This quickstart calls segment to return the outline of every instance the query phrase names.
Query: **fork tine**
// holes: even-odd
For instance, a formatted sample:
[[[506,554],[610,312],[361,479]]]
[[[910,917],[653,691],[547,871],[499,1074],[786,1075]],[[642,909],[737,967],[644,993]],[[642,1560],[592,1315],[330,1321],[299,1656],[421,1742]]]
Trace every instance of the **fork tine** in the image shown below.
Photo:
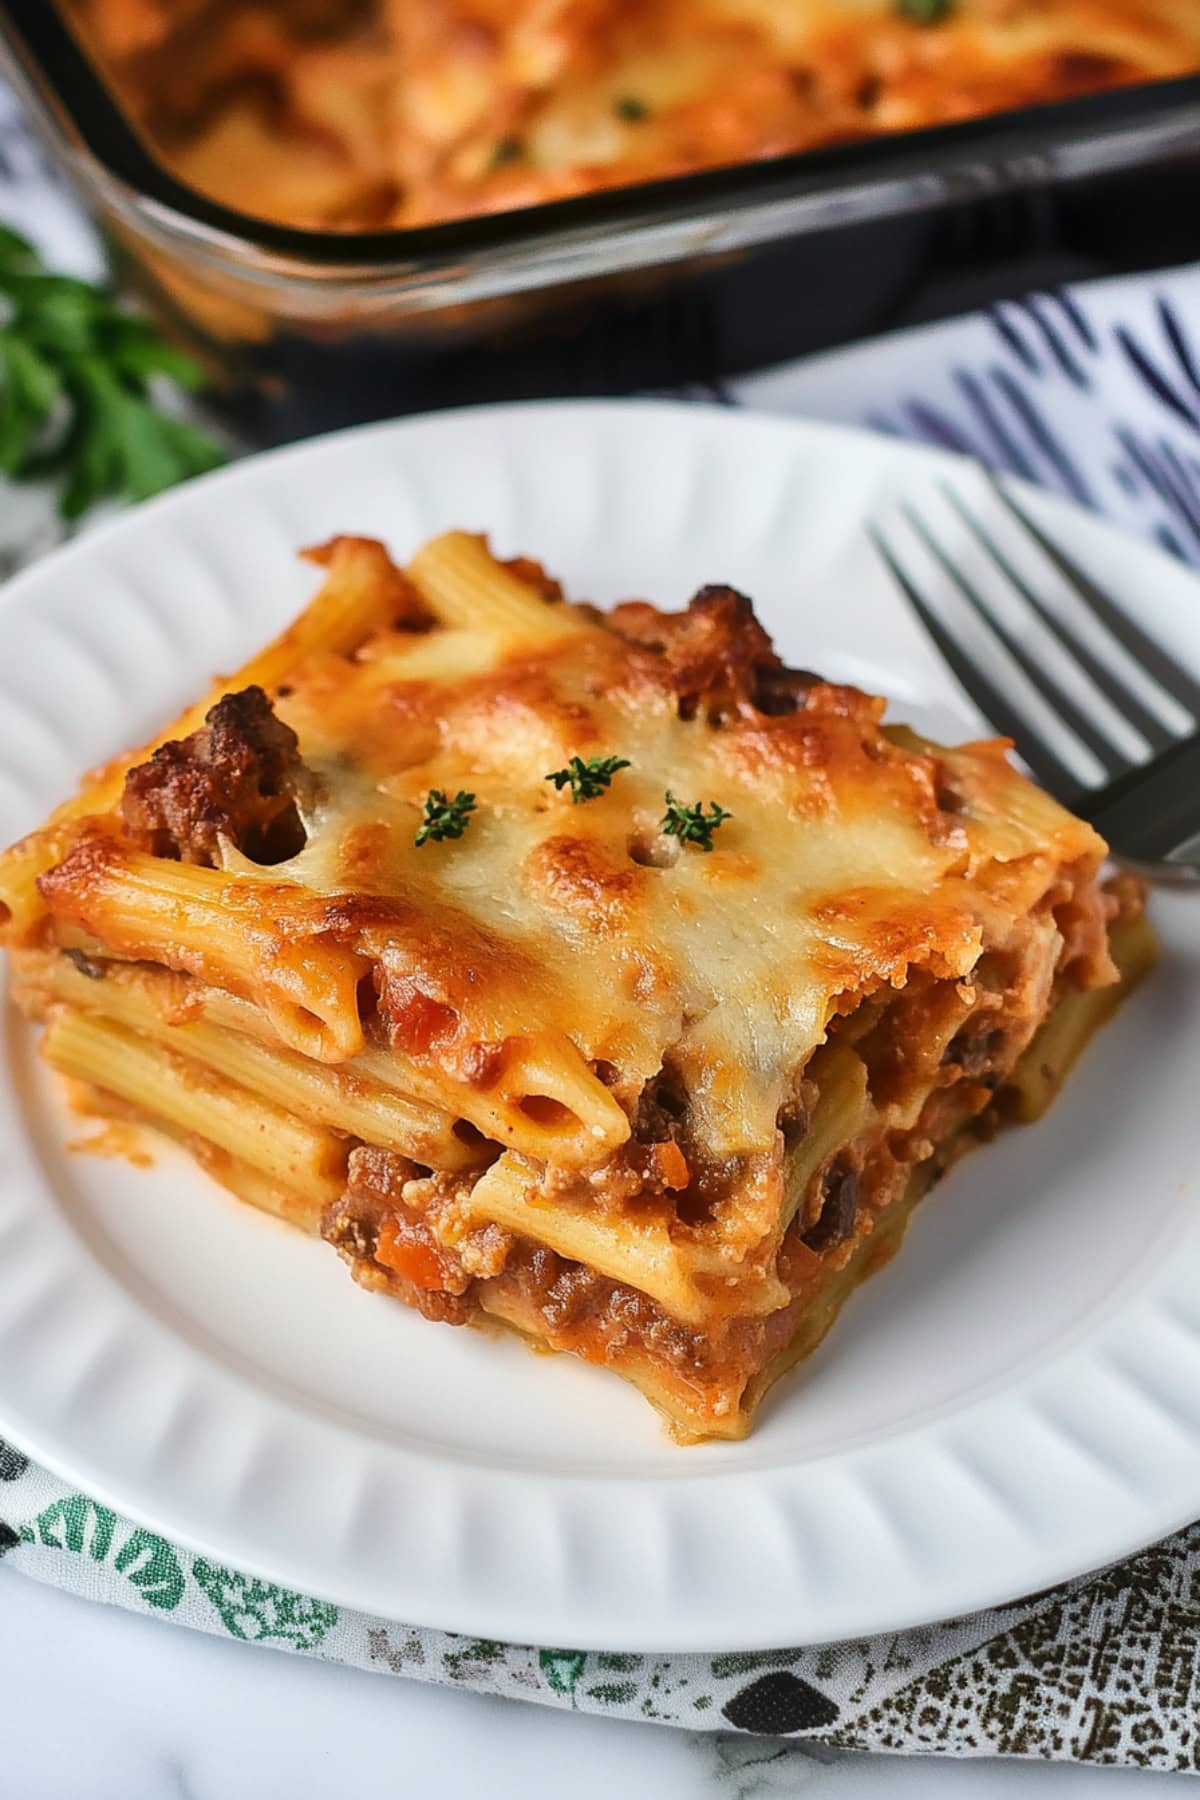
[[[941,484],[944,495],[990,557],[1052,635],[1086,673],[1094,685],[1135,728],[1155,752],[1166,749],[1176,741],[1176,735],[1102,664],[1070,627],[1050,610],[1023,578],[972,509],[948,481]]]
[[[877,527],[869,526],[867,534],[900,591],[954,675],[994,729],[1019,744],[1021,754],[1042,785],[1068,803],[1086,791],[1081,782],[1035,734],[986,675],[965,652],[925,602]]]
[[[1094,754],[1110,776],[1117,776],[1130,766],[1130,759],[1117,750],[1095,725],[1046,673],[998,616],[990,605],[956,565],[912,507],[906,504],[902,509],[912,528],[958,588],[969,605],[1005,648],[1034,688],[1068,727]],[[1020,737],[1027,737],[1030,728],[1027,723]]]
[[[1111,634],[1158,684],[1161,688],[1187,710],[1194,720],[1200,720],[1200,685],[1174,662],[1168,652],[1145,633],[1079,565],[1049,538],[991,470],[983,469],[989,484],[1007,510],[1039,546],[1048,559]]]

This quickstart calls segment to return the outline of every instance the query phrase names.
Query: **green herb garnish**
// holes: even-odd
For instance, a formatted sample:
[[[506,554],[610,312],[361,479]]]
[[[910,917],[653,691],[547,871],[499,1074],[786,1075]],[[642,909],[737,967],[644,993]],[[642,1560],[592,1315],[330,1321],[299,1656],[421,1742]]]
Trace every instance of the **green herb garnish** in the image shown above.
[[[661,830],[668,836],[675,836],[683,843],[695,844],[708,853],[713,849],[712,835],[714,831],[734,815],[714,802],[709,802],[710,812],[705,815],[703,802],[696,802],[690,807],[677,802],[669,790],[665,794],[667,811],[661,822]]]
[[[902,16],[922,25],[930,25],[941,23],[951,15],[954,9],[954,0],[894,0],[895,10]]]
[[[459,790],[451,801],[441,790],[431,789],[424,803],[424,820],[413,840],[418,847],[430,840],[461,839],[469,823],[469,814],[476,810],[475,794]]]
[[[649,115],[649,109],[645,102],[632,95],[618,97],[614,104],[614,111],[617,117],[626,122],[636,123],[645,121]]]
[[[616,772],[631,766],[629,760],[615,756],[589,759],[586,763],[577,755],[573,755],[567,767],[547,774],[545,780],[553,782],[558,792],[570,785],[573,804],[598,797],[608,789]]]
[[[13,231],[0,227],[0,472],[17,479],[60,478],[59,508],[64,517],[77,518],[105,496],[141,500],[223,461],[221,450],[193,425],[159,411],[151,392],[152,377],[166,377],[185,389],[199,386],[204,373],[189,355],[163,341],[148,320],[121,310],[108,289],[45,270],[33,246]]]
[[[499,169],[521,159],[525,153],[525,144],[519,136],[510,135],[499,139],[493,151],[490,165],[493,170]]]

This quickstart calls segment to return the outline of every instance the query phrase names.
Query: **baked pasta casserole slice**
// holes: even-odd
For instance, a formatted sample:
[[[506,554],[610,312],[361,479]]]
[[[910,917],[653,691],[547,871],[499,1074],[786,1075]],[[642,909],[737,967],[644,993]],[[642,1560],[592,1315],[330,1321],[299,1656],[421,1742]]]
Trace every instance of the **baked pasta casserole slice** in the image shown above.
[[[362,1284],[450,1325],[500,1320],[540,1348],[571,1352],[636,1383],[682,1439],[743,1436],[772,1381],[819,1342],[854,1285],[894,1252],[915,1202],[956,1157],[1004,1120],[1039,1114],[1087,1038],[1153,956],[1136,881],[1100,881],[1103,841],[1013,768],[1003,741],[944,748],[884,722],[884,701],[785,667],[742,593],[708,586],[677,613],[632,600],[606,613],[569,601],[535,561],[496,561],[483,538],[451,531],[397,568],[379,542],[346,536],[308,554],[326,573],[317,597],[289,629],[145,748],[113,762],[0,862],[0,904],[21,1006],[45,1024],[45,1055],[107,1108],[159,1125],[240,1197],[325,1238]]]

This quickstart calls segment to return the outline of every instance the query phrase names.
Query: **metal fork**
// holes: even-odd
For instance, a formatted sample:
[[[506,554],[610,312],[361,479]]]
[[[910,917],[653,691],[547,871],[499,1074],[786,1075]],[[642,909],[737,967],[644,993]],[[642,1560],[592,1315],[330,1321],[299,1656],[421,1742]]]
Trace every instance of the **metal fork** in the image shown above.
[[[982,470],[992,494],[1072,594],[1081,622],[1088,617],[1175,705],[1188,723],[1174,730],[1107,661],[1097,656],[1064,608],[1047,603],[997,539],[995,532],[949,481],[942,484],[943,495],[1006,590],[1014,617],[1019,603],[1023,625],[1019,633],[945,547],[944,541],[910,502],[899,509],[929,558],[942,570],[995,644],[999,645],[1077,743],[1083,745],[1104,774],[1090,784],[1076,773],[1018,702],[1013,701],[947,622],[945,604],[935,606],[876,522],[867,531],[898,588],[954,675],[996,731],[1010,737],[1040,783],[1071,809],[1090,820],[1118,855],[1161,875],[1200,877],[1200,686],[1045,532],[993,474]],[[1111,726],[1061,685],[1024,632],[1034,619],[1142,741],[1142,754],[1132,754],[1115,739]]]

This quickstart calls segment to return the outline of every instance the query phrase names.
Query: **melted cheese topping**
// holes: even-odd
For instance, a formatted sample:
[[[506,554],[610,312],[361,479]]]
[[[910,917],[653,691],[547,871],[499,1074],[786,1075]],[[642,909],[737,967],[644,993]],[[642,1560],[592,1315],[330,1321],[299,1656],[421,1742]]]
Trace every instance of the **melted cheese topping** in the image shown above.
[[[311,0],[288,24],[281,9],[204,0],[73,0],[75,13],[129,108],[182,179],[238,209],[295,224],[353,228],[419,224],[955,120],[1200,70],[1200,9],[1193,0],[952,0],[945,19],[922,25],[890,0],[545,0]]]
[[[882,985],[901,986],[914,965],[951,978],[968,974],[986,943],[1001,941],[1067,863],[1096,867],[1104,849],[1097,835],[1019,777],[995,743],[942,754],[892,743],[879,726],[883,704],[848,688],[814,685],[795,712],[770,717],[749,704],[712,724],[700,709],[689,719],[655,652],[597,627],[538,649],[518,647],[459,679],[406,678],[406,660],[420,661],[443,634],[386,633],[352,658],[318,657],[290,675],[276,710],[293,728],[322,788],[305,849],[271,876],[343,900],[338,919],[398,987],[453,1022],[428,1054],[458,1072],[475,1047],[567,1035],[589,1062],[608,1064],[636,1089],[669,1061],[687,1086],[699,1137],[719,1156],[772,1148],[783,1096],[837,1009]],[[730,812],[708,852],[660,834],[667,789],[685,804],[716,801]],[[428,790],[473,792],[478,807],[460,841],[413,843]],[[607,793],[577,805],[545,779],[574,755],[628,757]]]

